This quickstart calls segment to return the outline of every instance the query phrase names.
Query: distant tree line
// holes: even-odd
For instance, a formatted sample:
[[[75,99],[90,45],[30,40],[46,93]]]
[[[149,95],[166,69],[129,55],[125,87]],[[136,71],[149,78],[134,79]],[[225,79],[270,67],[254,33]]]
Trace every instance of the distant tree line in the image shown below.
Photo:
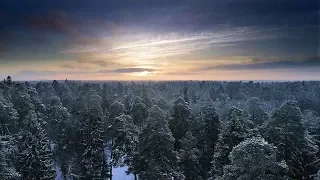
[[[205,180],[209,179],[220,180],[283,180],[320,180],[320,174],[320,82],[314,81],[284,82],[251,82],[179,81],[140,82],[136,81],[65,81],[15,82],[9,77],[0,82],[0,179],[9,180],[53,180],[57,175],[56,169],[60,169],[64,180],[112,180],[113,176],[112,167],[128,166],[127,173],[140,180]]]

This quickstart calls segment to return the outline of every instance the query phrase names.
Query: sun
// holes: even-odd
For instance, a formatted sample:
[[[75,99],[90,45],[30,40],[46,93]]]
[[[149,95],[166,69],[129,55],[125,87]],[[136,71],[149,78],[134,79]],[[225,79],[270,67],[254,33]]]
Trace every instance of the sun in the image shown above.
[[[139,72],[138,71],[137,76],[150,76],[151,75],[150,72],[146,71],[142,71],[144,72]]]

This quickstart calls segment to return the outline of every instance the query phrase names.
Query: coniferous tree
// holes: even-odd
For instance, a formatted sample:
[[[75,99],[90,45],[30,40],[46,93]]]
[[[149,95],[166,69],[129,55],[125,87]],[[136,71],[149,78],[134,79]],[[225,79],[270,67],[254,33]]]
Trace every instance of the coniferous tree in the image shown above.
[[[184,100],[185,102],[189,104],[189,99],[188,88],[186,85],[183,90]]]
[[[47,135],[42,126],[41,119],[38,118],[35,112],[30,111],[30,113],[26,116],[24,120],[25,128],[19,133],[18,140],[18,145],[17,168],[18,172],[22,175],[22,179],[29,180],[53,180],[56,176],[53,165],[52,158],[52,153],[50,149],[50,143],[47,137]]]
[[[33,105],[30,97],[25,86],[21,84],[16,84],[14,90],[12,97],[12,101],[14,109],[16,109],[18,113],[19,117],[18,125],[20,129],[21,128],[23,127],[23,122],[22,122],[26,115],[27,116],[29,112],[30,111],[34,111],[35,109],[34,105]]]
[[[108,123],[112,124],[115,118],[119,116],[124,113],[124,105],[120,102],[116,101],[112,103],[110,107],[109,118],[109,119],[110,122]]]
[[[70,128],[74,125],[70,120],[70,115],[67,108],[63,107],[59,97],[53,96],[50,103],[47,107],[47,130],[49,139],[55,144],[55,154],[56,158],[55,158],[59,165],[61,171],[65,180],[71,172],[68,172],[71,162],[74,157],[74,151],[76,151],[74,144],[81,145],[74,142],[74,135],[72,134],[77,134],[77,128]]]
[[[80,165],[77,170],[81,179],[102,179],[106,177],[106,173],[105,156],[104,150],[105,146],[105,140],[103,127],[105,126],[105,122],[103,120],[103,111],[101,107],[101,98],[98,94],[96,90],[92,89],[90,86],[86,85],[82,93],[83,93],[84,97],[78,99],[80,104],[80,108],[78,111],[78,117],[80,129],[80,138],[81,144],[79,150],[81,153],[77,155],[80,159]]]
[[[117,117],[116,117],[114,122],[109,130],[112,131],[113,141],[111,152],[112,154],[112,158],[111,167],[124,166],[125,164],[129,166],[129,170],[128,173],[133,173],[136,179],[137,174],[137,170],[138,162],[136,158],[137,153],[138,149],[138,127],[134,125],[132,118],[128,115],[121,115]]]
[[[241,180],[254,180],[258,179],[263,180],[282,180],[287,179],[283,174],[287,166],[284,161],[280,162],[277,159],[276,147],[270,144],[260,137],[253,137],[255,138],[248,139],[235,146],[229,156],[231,164],[224,166],[224,173],[221,179],[226,180],[232,180],[236,179]]]
[[[18,120],[18,118],[19,120],[17,111],[13,108],[13,104],[2,96],[2,90],[0,90],[0,135],[3,135],[17,133]]]
[[[229,111],[225,121],[225,125],[222,129],[220,134],[219,135],[218,141],[215,147],[215,151],[213,159],[213,166],[211,172],[211,174],[214,178],[222,175],[223,171],[223,166],[226,165],[230,164],[230,161],[228,157],[230,152],[233,150],[231,149],[245,139],[248,135],[250,131],[250,128],[252,128],[253,124],[248,118],[244,111],[235,107],[231,108]]]
[[[251,97],[246,103],[246,107],[249,113],[249,117],[251,121],[257,125],[261,125],[262,124],[266,121],[268,120],[268,115],[264,110],[262,107],[262,103],[260,99],[256,97]]]
[[[140,159],[139,166],[139,179],[144,180],[154,180],[158,179],[165,180],[170,180],[174,177],[179,177],[180,175],[178,171],[177,156],[177,152],[174,151],[174,139],[171,133],[166,120],[161,109],[157,106],[153,106],[150,110],[146,125],[143,129],[140,135],[139,140],[140,143],[139,148]]]
[[[201,180],[202,178],[200,175],[200,164],[199,162],[200,152],[197,148],[197,143],[196,139],[192,134],[191,132],[187,132],[184,137],[180,140],[181,148],[179,152],[179,162],[182,172],[185,177],[185,180]]]
[[[7,85],[12,85],[13,81],[12,83],[12,79],[11,76],[8,76],[5,82],[6,82]]]
[[[51,141],[56,141],[60,129],[65,127],[65,124],[66,122],[70,116],[70,115],[68,111],[65,107],[63,107],[59,97],[55,96],[53,96],[49,105],[47,106],[46,111],[47,111],[48,135]]]
[[[134,124],[139,127],[142,128],[142,127],[145,123],[148,115],[148,111],[146,105],[143,103],[141,98],[137,98],[134,102],[131,112]]]
[[[81,123],[81,134],[82,140],[81,142],[83,150],[81,165],[81,179],[103,179],[106,175],[106,169],[104,161],[105,161],[104,148],[105,147],[104,143],[103,130],[102,113],[100,112],[94,111],[94,109],[89,109],[88,112],[84,113],[82,116],[83,119]]]
[[[200,159],[201,169],[201,176],[205,179],[207,178],[207,174],[211,167],[211,163],[213,159],[215,147],[218,140],[221,126],[220,118],[212,104],[208,104],[203,111],[202,116],[203,124],[201,128],[201,132],[199,139],[198,146],[201,153]]]
[[[3,180],[15,180],[19,179],[21,175],[17,172],[13,164],[9,161],[9,157],[12,153],[12,145],[13,145],[11,136],[5,135],[7,136],[0,136],[0,179]]]
[[[175,143],[174,144],[175,150],[179,150],[181,147],[180,148],[180,144],[179,140],[185,135],[186,131],[187,133],[190,129],[190,121],[191,113],[188,105],[184,100],[183,98],[179,97],[175,102],[173,109],[172,118],[169,122],[169,127],[175,139]]]
[[[263,129],[265,138],[270,142],[277,146],[280,155],[287,163],[289,170],[289,176],[294,179],[312,179],[312,175],[316,174],[319,167],[318,161],[316,157],[316,153],[318,152],[318,148],[315,144],[314,140],[309,134],[307,130],[303,125],[302,118],[302,114],[296,102],[292,101],[287,101],[278,109],[274,113],[271,120],[267,124],[265,128]]]

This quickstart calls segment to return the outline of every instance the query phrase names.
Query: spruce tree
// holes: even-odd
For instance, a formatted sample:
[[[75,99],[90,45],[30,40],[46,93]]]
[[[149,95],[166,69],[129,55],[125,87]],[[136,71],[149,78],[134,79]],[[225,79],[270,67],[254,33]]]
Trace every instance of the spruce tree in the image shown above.
[[[183,174],[185,176],[185,180],[201,180],[202,178],[200,175],[200,169],[201,171],[199,160],[200,155],[200,151],[197,148],[197,141],[195,137],[193,136],[191,132],[187,132],[184,137],[180,140],[181,148],[179,152],[179,164]]]
[[[106,177],[105,152],[104,154],[105,142],[104,132],[103,128],[104,126],[103,115],[103,111],[101,107],[101,98],[95,90],[91,89],[85,89],[85,93],[83,94],[87,96],[83,100],[86,102],[81,102],[83,109],[79,113],[80,128],[81,152],[80,159],[81,157],[80,168],[81,179],[102,179]]]
[[[316,154],[318,151],[318,146],[316,146],[313,137],[309,135],[308,131],[303,125],[302,118],[302,114],[299,107],[297,106],[297,102],[292,101],[288,101],[283,103],[281,107],[274,112],[271,119],[262,130],[266,139],[277,147],[279,151],[279,155],[286,161],[289,169],[289,176],[294,179],[312,179],[312,175],[316,174],[319,167],[319,163],[317,159]]]
[[[262,103],[260,99],[256,97],[252,97],[247,100],[246,105],[247,111],[249,112],[250,120],[257,125],[261,125],[262,124],[269,119],[268,115],[264,110],[262,106]]]
[[[21,175],[17,172],[12,161],[9,160],[9,156],[12,154],[13,150],[12,146],[13,144],[13,139],[11,136],[7,135],[5,136],[0,136],[0,179],[3,180],[15,180],[19,179]]]
[[[229,156],[231,164],[224,166],[224,173],[221,179],[226,180],[232,180],[236,179],[241,180],[257,180],[255,179],[264,180],[282,180],[287,179],[283,174],[287,166],[284,161],[280,162],[277,159],[277,148],[270,144],[260,137],[253,137],[242,142],[233,148]]]
[[[146,105],[141,101],[138,100],[140,99],[136,99],[134,102],[131,112],[134,124],[139,127],[142,128],[142,127],[146,122],[147,117],[148,115],[148,111]]]
[[[82,157],[81,166],[82,179],[103,179],[106,175],[106,169],[104,161],[105,161],[104,150],[105,144],[104,146],[103,128],[102,113],[97,112],[92,109],[82,115],[81,132],[81,143],[83,151]]]
[[[205,179],[207,178],[207,174],[211,167],[211,163],[213,159],[215,147],[217,143],[219,136],[221,125],[220,118],[212,104],[208,104],[204,109],[202,113],[202,118],[203,124],[201,128],[201,132],[200,135],[198,142],[198,146],[201,153],[201,155],[199,160],[201,165],[201,176]]]
[[[166,120],[161,109],[157,106],[153,106],[150,110],[146,125],[143,129],[139,137],[139,142],[140,144],[139,149],[140,159],[139,166],[140,170],[139,179],[144,180],[170,180],[174,177],[179,177],[180,175],[178,171],[177,157],[177,153],[174,149],[174,139],[171,133]]]
[[[50,139],[50,140],[55,142],[57,141],[57,137],[60,129],[65,127],[65,124],[68,120],[70,116],[69,112],[67,111],[69,110],[64,107],[63,107],[59,97],[55,96],[53,96],[49,105],[47,106],[46,111],[47,111],[48,135]]]
[[[114,122],[109,130],[113,132],[112,133],[113,141],[111,149],[112,156],[111,165],[112,167],[128,165],[129,169],[128,173],[133,173],[135,177],[137,174],[137,169],[138,163],[136,155],[138,150],[138,127],[134,125],[132,118],[128,115],[121,115],[117,117],[116,117]]]
[[[2,96],[2,90],[0,90],[0,135],[12,134],[17,133],[18,120],[18,118],[19,120],[17,111],[13,108],[13,104]]]
[[[52,153],[50,149],[50,143],[47,137],[47,135],[42,126],[42,122],[37,116],[35,112],[30,111],[30,113],[26,116],[24,120],[25,128],[19,133],[18,140],[18,145],[17,168],[18,172],[22,175],[22,179],[29,180],[53,180],[55,177],[55,173],[52,160]]]
[[[186,131],[187,133],[190,129],[190,121],[191,113],[188,104],[183,98],[179,97],[175,102],[173,109],[172,118],[169,122],[169,127],[175,139],[175,143],[174,144],[175,150],[179,150],[181,147],[180,148],[180,144],[179,140],[185,135]]]
[[[252,128],[253,124],[248,118],[244,111],[235,107],[231,107],[233,108],[230,108],[225,121],[226,123],[222,129],[220,134],[219,135],[218,141],[215,147],[215,151],[213,159],[213,166],[211,172],[211,174],[214,178],[222,175],[223,171],[223,166],[226,165],[230,164],[230,161],[228,157],[230,152],[233,150],[231,149],[245,139],[248,135],[250,131],[250,128]]]

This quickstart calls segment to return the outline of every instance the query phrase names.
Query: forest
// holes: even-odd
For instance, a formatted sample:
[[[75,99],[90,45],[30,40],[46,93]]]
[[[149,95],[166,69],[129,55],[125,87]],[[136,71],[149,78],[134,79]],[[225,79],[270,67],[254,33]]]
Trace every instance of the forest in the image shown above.
[[[66,80],[17,82],[9,76],[0,83],[0,180],[56,180],[58,168],[62,175],[58,180],[113,180],[113,167],[127,167],[126,173],[136,180],[283,180],[320,180],[320,81],[271,82],[257,81],[78,81]]]

